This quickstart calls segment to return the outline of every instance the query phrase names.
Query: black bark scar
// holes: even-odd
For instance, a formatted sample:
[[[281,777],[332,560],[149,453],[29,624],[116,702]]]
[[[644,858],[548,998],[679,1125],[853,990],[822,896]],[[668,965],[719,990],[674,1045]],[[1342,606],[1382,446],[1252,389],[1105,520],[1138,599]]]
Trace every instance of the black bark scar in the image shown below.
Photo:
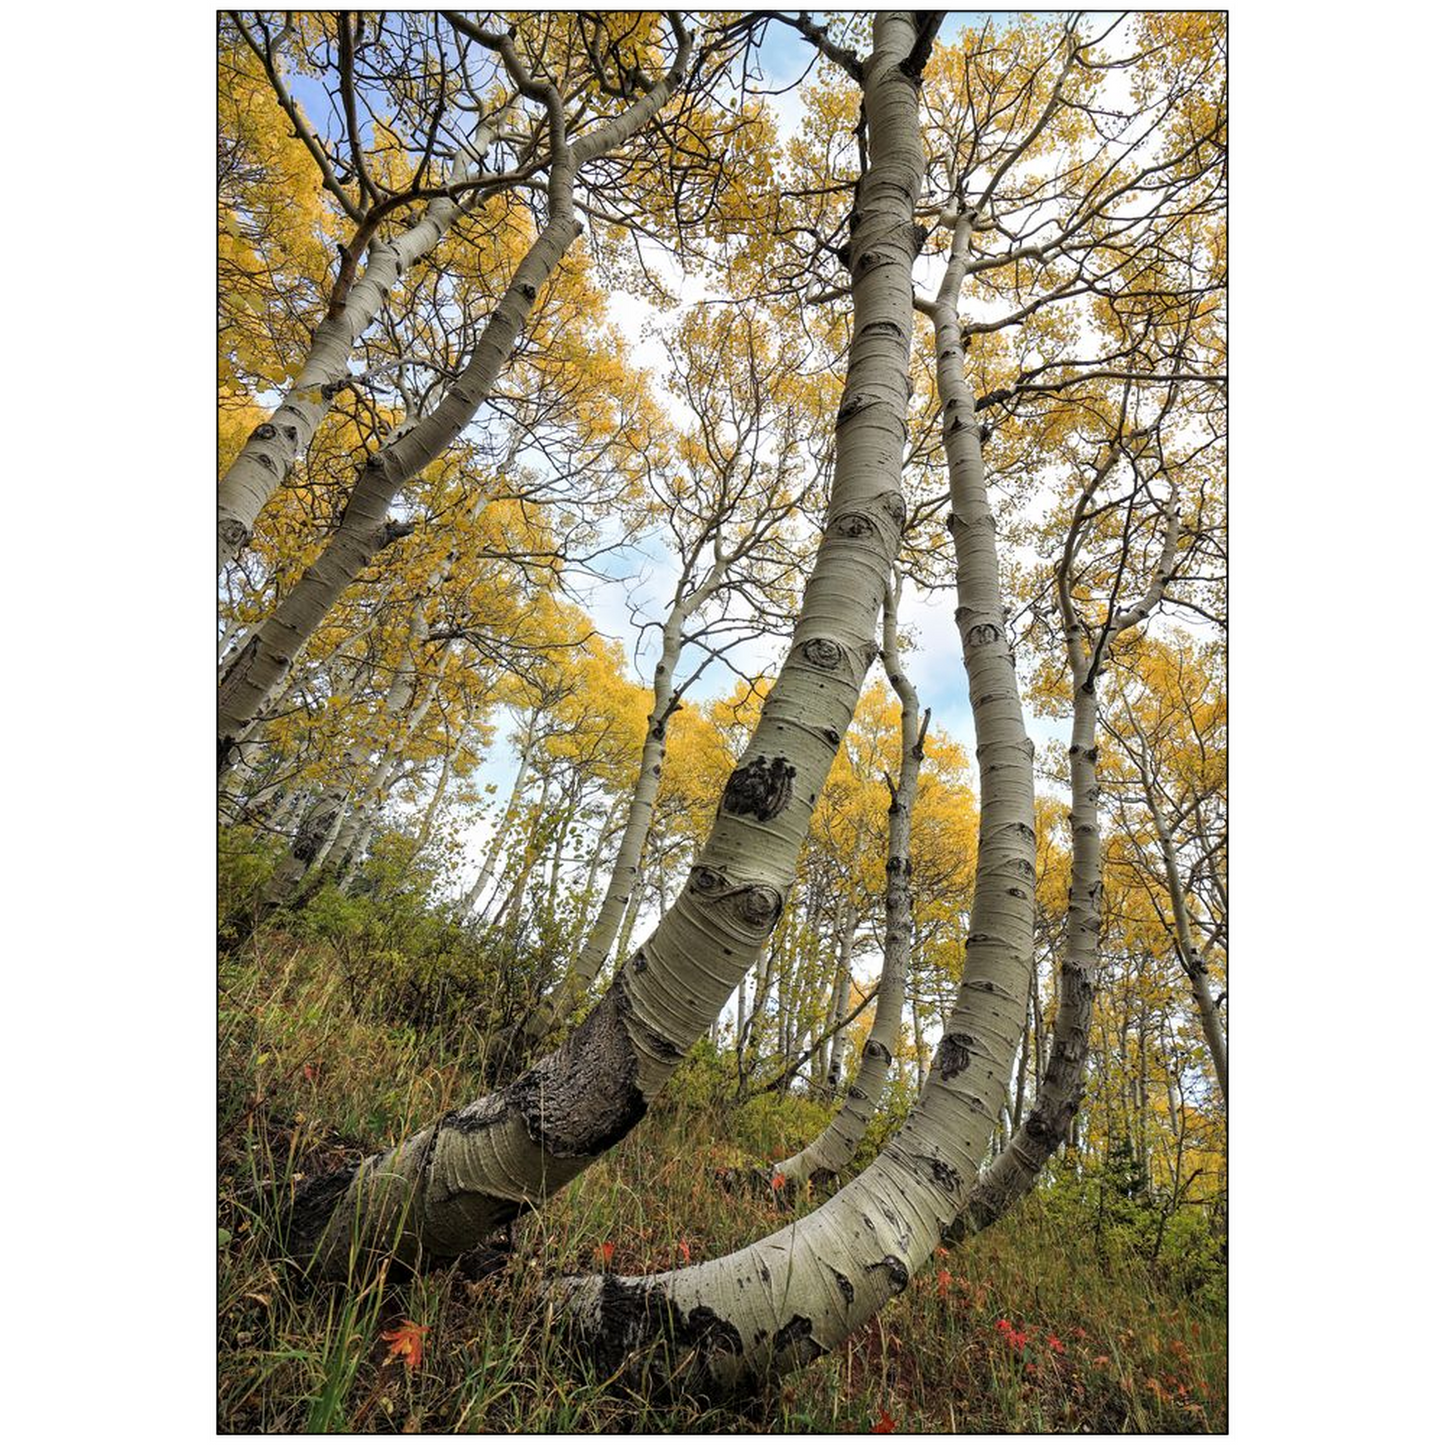
[[[733,772],[727,783],[722,803],[722,811],[737,816],[753,815],[765,823],[780,814],[792,798],[792,780],[797,770],[782,757],[770,759],[760,756]]]

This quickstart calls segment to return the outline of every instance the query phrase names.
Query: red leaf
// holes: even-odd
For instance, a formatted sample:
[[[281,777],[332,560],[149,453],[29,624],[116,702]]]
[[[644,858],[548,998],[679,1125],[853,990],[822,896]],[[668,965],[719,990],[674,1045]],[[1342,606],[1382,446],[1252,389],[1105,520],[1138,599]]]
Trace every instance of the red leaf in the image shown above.
[[[381,1339],[389,1344],[388,1355],[400,1358],[408,1370],[415,1370],[421,1362],[423,1351],[423,1335],[428,1332],[428,1327],[424,1327],[410,1320],[404,1320],[397,1329],[382,1332]]]
[[[892,1433],[896,1427],[896,1422],[885,1408],[880,1413],[879,1420],[873,1425],[870,1433]]]

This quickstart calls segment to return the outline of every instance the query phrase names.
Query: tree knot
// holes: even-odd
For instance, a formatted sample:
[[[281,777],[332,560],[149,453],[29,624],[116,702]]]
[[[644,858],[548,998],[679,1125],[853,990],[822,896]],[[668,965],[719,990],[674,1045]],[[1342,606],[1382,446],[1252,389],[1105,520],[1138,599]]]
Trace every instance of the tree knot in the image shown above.
[[[760,755],[733,772],[726,786],[722,802],[722,811],[735,816],[753,815],[761,822],[769,821],[783,811],[792,798],[792,782],[797,770],[783,757],[767,758]]]

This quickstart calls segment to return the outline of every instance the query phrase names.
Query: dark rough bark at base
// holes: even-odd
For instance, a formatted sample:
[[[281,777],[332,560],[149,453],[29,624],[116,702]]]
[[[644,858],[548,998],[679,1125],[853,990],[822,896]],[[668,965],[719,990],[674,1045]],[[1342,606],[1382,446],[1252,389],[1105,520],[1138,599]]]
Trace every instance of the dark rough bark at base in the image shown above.
[[[627,1135],[646,1112],[646,1100],[638,1084],[638,1061],[633,1036],[640,1033],[657,1051],[672,1048],[641,1025],[623,987],[616,982],[562,1048],[495,1093],[448,1114],[406,1144],[375,1153],[354,1167],[309,1179],[298,1191],[285,1227],[286,1250],[304,1269],[333,1277],[359,1270],[366,1273],[384,1262],[387,1270],[445,1268],[477,1247],[474,1233],[464,1247],[454,1244],[457,1195],[439,1186],[433,1167],[454,1138],[521,1124],[542,1157],[542,1170],[560,1186],[578,1173],[577,1163],[595,1159]],[[392,1173],[402,1188],[384,1235],[368,1224],[365,1202],[359,1213],[361,1237],[353,1239],[350,1215],[374,1178]],[[487,1238],[532,1206],[479,1187],[467,1208],[485,1220]],[[399,1176],[394,1173],[409,1148],[413,1162]]]
[[[723,1387],[710,1366],[722,1354],[736,1359],[744,1354],[744,1343],[737,1328],[703,1304],[684,1313],[664,1292],[641,1281],[608,1276],[601,1285],[600,1318],[584,1334],[569,1323],[562,1324],[568,1344],[600,1372],[655,1399],[736,1409],[757,1398],[758,1391],[772,1375],[771,1370],[745,1374],[730,1387]],[[812,1321],[796,1314],[772,1335],[772,1350],[764,1357],[777,1365],[779,1375],[809,1362],[827,1351],[812,1337]]]
[[[350,1187],[358,1168],[353,1165],[308,1178],[297,1188],[282,1227],[282,1234],[289,1256],[303,1268],[314,1254],[324,1235],[338,1203]]]

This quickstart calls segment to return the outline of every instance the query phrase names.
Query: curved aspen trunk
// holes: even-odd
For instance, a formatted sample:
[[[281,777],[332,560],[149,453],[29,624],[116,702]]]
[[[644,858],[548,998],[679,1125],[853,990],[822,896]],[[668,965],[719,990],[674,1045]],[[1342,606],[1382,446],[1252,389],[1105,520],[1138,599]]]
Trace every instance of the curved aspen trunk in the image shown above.
[[[911,845],[911,816],[924,750],[927,714],[920,728],[917,696],[902,668],[897,649],[896,594],[889,598],[885,607],[883,657],[888,676],[902,704],[900,776],[889,811],[889,825],[884,952],[874,1020],[843,1106],[820,1135],[800,1152],[773,1167],[772,1178],[780,1175],[793,1187],[811,1181],[815,1186],[838,1174],[851,1162],[880,1100],[891,1063],[902,1012],[912,939]]]
[[[678,898],[567,1041],[506,1088],[457,1110],[395,1148],[309,1185],[296,1198],[289,1225],[292,1250],[322,1275],[367,1271],[386,1256],[403,1263],[456,1258],[526,1207],[537,1207],[632,1130],[693,1044],[706,1033],[778,921],[814,808],[855,708],[874,649],[873,639],[905,517],[900,484],[907,404],[912,265],[918,246],[913,214],[922,174],[916,78],[899,69],[916,38],[909,14],[880,21],[881,43],[866,84],[873,161],[862,179],[852,251],[856,320],[837,432],[837,463],[827,522],[788,653],[743,757],[726,784],[715,823]],[[1018,1041],[989,980],[986,1006],[967,1016],[969,1044],[957,1040],[945,1059],[937,1111],[950,1138],[972,1112],[966,1096],[982,1065],[963,1078],[966,1059],[991,1058],[1008,1034],[1006,1060]],[[869,1274],[859,1265],[858,1307],[897,1291],[897,1272]],[[961,1177],[946,1189],[961,1198]],[[899,1164],[914,1180],[918,1165]]]
[[[238,654],[221,681],[218,703],[218,770],[223,776],[233,760],[235,741],[342,593],[382,549],[411,529],[385,518],[401,486],[450,447],[489,396],[532,311],[539,292],[581,230],[574,208],[575,180],[579,167],[625,141],[651,119],[681,80],[691,46],[683,40],[671,71],[629,109],[570,146],[566,138],[563,102],[553,86],[532,84],[532,93],[547,104],[552,132],[552,160],[548,183],[549,218],[517,269],[460,376],[450,385],[434,411],[371,456],[361,469],[339,526],[322,553]],[[516,64],[509,40],[500,40],[512,67]]]
[[[712,1395],[737,1391],[758,1377],[798,1366],[832,1349],[906,1287],[913,1273],[927,1264],[948,1225],[962,1208],[1006,1093],[1027,1003],[1033,924],[1034,841],[1032,756],[1005,651],[971,629],[964,636],[979,747],[981,791],[978,882],[965,974],[920,1100],[873,1164],[809,1216],[728,1257],[647,1278],[590,1277],[559,1282],[574,1330],[604,1369],[620,1369],[644,1345],[669,1342],[686,1385]],[[861,187],[860,220],[852,246],[866,255],[880,243],[876,211],[904,199],[902,222],[909,224],[922,162],[914,84],[898,62],[914,51],[915,23],[910,14],[885,14],[874,23],[878,46],[866,69],[865,104],[873,156]],[[859,308],[857,337],[866,337],[873,320],[856,279]],[[1013,689],[1013,709],[995,703],[994,684]]]
[[[1048,1062],[1033,1108],[1022,1126],[1014,1130],[1005,1148],[981,1175],[969,1204],[966,1225],[977,1230],[995,1221],[1031,1187],[1045,1163],[1065,1137],[1080,1100],[1079,1089],[1087,1051],[1101,916],[1102,893],[1095,735],[1096,704],[1091,684],[1086,692],[1077,689],[1070,751],[1072,866],[1068,918],[1055,1019]]]

